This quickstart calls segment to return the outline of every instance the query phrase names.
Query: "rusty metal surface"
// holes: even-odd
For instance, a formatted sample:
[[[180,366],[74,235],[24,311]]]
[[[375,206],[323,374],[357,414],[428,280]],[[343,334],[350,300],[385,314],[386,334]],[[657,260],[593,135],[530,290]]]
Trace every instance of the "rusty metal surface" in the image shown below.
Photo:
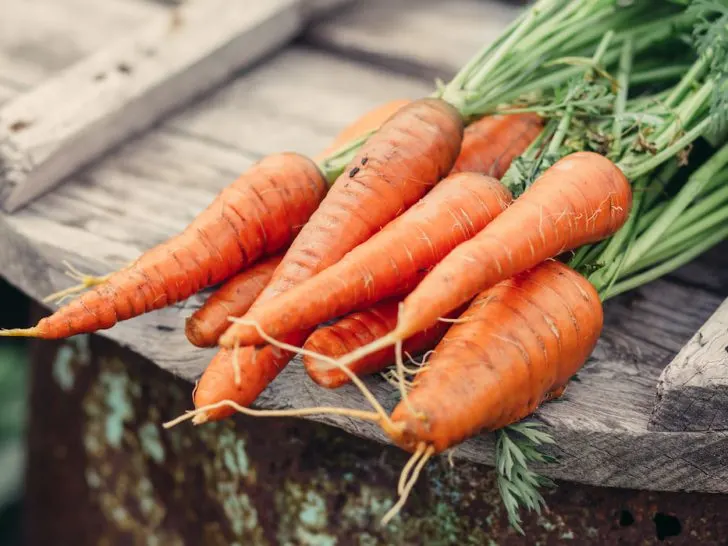
[[[445,459],[433,461],[425,471],[402,516],[386,529],[377,522],[393,502],[398,474],[407,457],[396,449],[360,439],[324,425],[292,419],[269,420],[242,418],[197,428],[186,424],[165,432],[159,423],[190,407],[190,387],[142,359],[103,339],[80,337],[66,342],[34,344],[26,525],[27,545],[241,545],[444,545],[667,544],[728,544],[728,496],[697,494],[660,494],[562,484],[546,496],[550,511],[541,515],[525,515],[525,538],[508,529],[491,470],[486,467],[463,464],[451,468]],[[679,533],[662,541],[657,536]]]

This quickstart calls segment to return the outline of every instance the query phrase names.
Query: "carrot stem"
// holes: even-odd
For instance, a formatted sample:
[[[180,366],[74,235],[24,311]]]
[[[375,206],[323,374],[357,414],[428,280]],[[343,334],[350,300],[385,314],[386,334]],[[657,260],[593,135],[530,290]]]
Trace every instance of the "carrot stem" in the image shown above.
[[[621,152],[622,136],[622,117],[625,111],[629,87],[630,74],[632,69],[633,51],[633,41],[631,36],[625,40],[620,57],[619,70],[617,77],[618,90],[615,104],[613,128],[613,140],[610,155],[612,159],[616,158]]]

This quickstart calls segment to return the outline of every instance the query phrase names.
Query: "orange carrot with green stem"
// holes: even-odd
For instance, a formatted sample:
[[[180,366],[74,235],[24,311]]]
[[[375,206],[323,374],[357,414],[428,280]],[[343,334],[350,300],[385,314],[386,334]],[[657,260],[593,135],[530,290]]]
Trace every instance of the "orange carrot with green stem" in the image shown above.
[[[146,252],[131,265],[111,275],[106,282],[85,293],[42,320],[33,328],[1,331],[0,336],[27,336],[45,338],[61,338],[108,328],[120,321],[181,301],[205,287],[221,282],[264,255],[272,254],[287,246],[321,201],[326,190],[326,180],[317,166],[312,160],[298,154],[286,153],[268,156],[257,163],[219,195],[182,233]]]
[[[350,252],[339,261],[308,280],[253,308],[244,316],[247,320],[258,323],[261,329],[274,338],[302,329],[314,327],[321,323],[356,309],[366,307],[415,286],[429,270],[439,262],[457,245],[473,237],[505,210],[511,202],[510,192],[494,178],[479,174],[462,172],[448,176],[414,206]],[[255,328],[236,325],[237,336],[231,340],[248,346],[263,342]]]
[[[547,170],[506,210],[477,235],[457,247],[431,271],[403,302],[396,330],[340,360],[342,365],[410,337],[417,332],[432,326],[442,317],[486,288],[573,248],[603,239],[613,234],[625,223],[631,209],[632,195],[629,182],[618,167],[604,156],[590,152],[577,152],[564,157]]]

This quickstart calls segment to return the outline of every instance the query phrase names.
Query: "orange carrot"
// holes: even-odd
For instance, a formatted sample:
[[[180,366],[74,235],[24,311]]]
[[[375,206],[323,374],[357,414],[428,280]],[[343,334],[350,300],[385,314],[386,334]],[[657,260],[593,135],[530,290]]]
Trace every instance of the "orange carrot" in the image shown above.
[[[487,116],[469,125],[465,130],[460,154],[451,173],[462,172],[477,172],[489,175],[499,179],[504,175],[513,160],[521,155],[542,130],[542,120],[538,115],[528,114],[520,114]]]
[[[335,182],[324,201],[298,235],[274,273],[272,280],[253,305],[251,310],[340,260],[350,250],[368,238],[416,201],[451,169],[459,151],[463,130],[462,121],[456,110],[442,100],[422,99],[405,106],[385,122],[379,130],[367,140],[344,173]],[[236,359],[234,350],[221,351],[200,379],[194,398],[196,408],[229,399],[245,406],[251,403],[285,366],[292,357],[291,353],[269,346],[259,347],[240,347]],[[196,415],[196,422],[223,418],[234,413],[228,406]],[[282,341],[292,345],[300,346],[311,333],[310,328],[288,334]],[[231,349],[235,346],[234,324],[220,339],[220,344]],[[233,381],[236,372],[248,381]]]
[[[329,155],[337,151],[341,147],[352,141],[380,128],[382,124],[403,107],[412,101],[408,99],[396,99],[381,105],[366,113],[346,127],[340,132],[329,146],[320,154],[315,157],[316,162],[323,160]]]
[[[339,261],[346,253],[368,239],[397,216],[411,206],[450,171],[459,153],[463,131],[463,123],[458,111],[444,101],[436,99],[420,99],[402,108],[384,123],[380,129],[367,140],[344,172],[335,182],[319,207],[295,239],[276,272],[277,282],[270,285],[266,290],[281,293],[300,282],[302,269],[310,277]],[[231,348],[237,343],[237,334],[243,325],[233,324],[220,339],[220,346]]]
[[[448,176],[414,206],[350,252],[341,260],[308,280],[249,311],[244,318],[257,323],[263,331],[275,338],[300,329],[313,327],[325,321],[356,309],[369,306],[381,300],[414,287],[430,269],[443,259],[453,248],[474,236],[507,208],[511,201],[510,192],[494,178],[475,173],[460,173]],[[238,325],[236,338],[241,344],[253,345],[263,341],[255,328]]]
[[[330,325],[317,329],[306,341],[303,348],[312,353],[334,358],[344,355],[381,337],[395,328],[397,321],[397,315],[400,298],[393,298],[382,302],[369,309],[353,313]],[[328,388],[336,388],[350,382],[349,377],[340,369],[323,360],[307,355],[302,358],[307,372],[311,379],[321,386]],[[413,356],[418,355],[435,347],[450,326],[448,322],[438,322],[435,326],[419,333],[406,340],[403,345],[403,351]],[[387,348],[366,356],[350,365],[349,369],[359,376],[377,372],[394,363],[395,357],[393,348]],[[457,316],[457,311],[450,315]]]
[[[603,323],[602,306],[595,288],[582,276],[560,262],[549,260],[528,271],[502,282],[478,295],[456,324],[451,327],[422,371],[415,376],[412,389],[392,413],[393,426],[389,432],[396,443],[408,451],[415,451],[423,443],[441,452],[483,430],[495,430],[520,420],[534,412],[542,401],[559,395],[565,385],[584,363],[598,340]]]
[[[229,279],[210,296],[202,306],[186,320],[186,336],[191,343],[199,347],[210,347],[216,345],[219,336],[231,325],[227,317],[241,315],[247,311],[270,280],[275,269],[281,260],[283,254],[278,254],[247,269]]]
[[[261,257],[278,251],[288,244],[320,203],[326,191],[326,181],[314,161],[298,154],[286,153],[266,157],[221,192],[213,202],[180,234],[143,254],[134,264],[113,274],[109,279],[42,320],[34,328],[2,331],[0,335],[60,338],[109,328],[118,322],[183,300],[203,288],[221,282]]]
[[[625,223],[631,207],[632,197],[630,184],[617,166],[605,157],[592,152],[578,152],[559,160],[542,175],[505,211],[473,238],[461,244],[432,269],[404,301],[395,331],[339,360],[342,365],[408,337],[435,324],[437,320],[490,286],[509,278],[563,252],[611,236]]]

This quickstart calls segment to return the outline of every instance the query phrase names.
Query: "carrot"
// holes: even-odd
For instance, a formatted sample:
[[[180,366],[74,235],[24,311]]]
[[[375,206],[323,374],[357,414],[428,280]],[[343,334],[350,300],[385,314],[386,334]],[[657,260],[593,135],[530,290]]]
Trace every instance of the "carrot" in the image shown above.
[[[432,269],[404,301],[400,311],[397,328],[389,334],[341,359],[342,365],[404,339],[435,324],[438,319],[487,288],[565,251],[605,238],[614,233],[626,222],[633,198],[629,182],[616,165],[603,156],[590,152],[577,152],[564,157],[548,169],[505,211],[473,238],[461,244]]]
[[[486,116],[468,125],[465,130],[460,154],[451,172],[477,172],[489,175],[499,179],[504,175],[513,160],[521,155],[542,130],[543,126],[541,118],[534,114],[525,114],[501,115]]]
[[[358,308],[366,307],[415,286],[428,271],[460,243],[473,237],[507,208],[511,201],[510,192],[494,178],[475,173],[460,173],[448,176],[414,206],[350,252],[341,260],[310,279],[249,311],[244,318],[259,325],[267,334],[275,338],[296,330],[313,327],[325,321]],[[238,326],[236,339],[243,344],[251,345],[263,342],[255,328]]]
[[[421,442],[433,446],[436,452],[441,452],[483,430],[495,430],[520,420],[534,412],[544,399],[559,395],[564,386],[585,362],[598,340],[603,324],[602,306],[596,290],[584,277],[560,262],[550,260],[480,293],[438,345],[423,371],[415,376],[412,389],[393,411],[392,420],[395,424],[393,440],[407,451],[414,451]]]
[[[340,132],[329,146],[321,153],[314,158],[317,162],[322,160],[349,142],[361,137],[372,131],[380,128],[382,124],[403,107],[412,102],[408,99],[396,99],[381,105],[366,113],[346,127]]]
[[[229,279],[208,298],[205,303],[186,320],[185,331],[188,340],[194,345],[201,347],[211,347],[217,344],[218,337],[231,325],[227,317],[245,313],[250,307],[270,280],[275,269],[281,260],[283,254],[279,254],[257,264]]]
[[[369,238],[419,199],[451,169],[459,153],[463,132],[463,123],[459,113],[450,104],[438,99],[420,99],[402,108],[387,121],[363,145],[342,175],[335,182],[319,207],[295,239],[276,272],[279,281],[270,290],[280,293],[300,282],[302,269],[310,277],[339,261],[346,253]],[[238,332],[243,326],[235,323],[220,337],[220,345],[232,349],[238,342]]]
[[[344,254],[368,238],[413,203],[442,178],[452,167],[459,151],[463,128],[460,116],[448,103],[434,99],[421,99],[403,107],[383,124],[381,128],[367,140],[344,173],[336,181],[321,205],[296,238],[278,266],[269,284],[253,305],[251,310],[300,283],[340,260]],[[201,378],[194,396],[195,407],[200,408],[229,400],[239,405],[249,405],[287,364],[294,355],[277,347],[265,346],[261,348],[248,347],[220,352]],[[228,405],[223,404],[213,410],[206,410],[195,416],[195,422],[219,419],[232,414],[234,410]],[[290,333],[280,341],[293,346],[301,346],[312,330],[304,329]],[[232,325],[220,339],[220,345],[232,349],[236,348],[235,330],[238,325]],[[240,381],[233,381],[235,374],[240,374]],[[429,158],[423,165],[422,157]]]
[[[328,388],[336,388],[350,382],[349,377],[340,369],[326,361],[312,355],[317,354],[332,358],[337,358],[371,342],[395,329],[400,298],[393,298],[384,301],[366,310],[353,313],[330,325],[318,329],[307,339],[303,348],[313,354],[304,356],[303,361],[309,377],[319,385]],[[413,336],[404,342],[403,351],[411,355],[418,355],[435,347],[450,326],[448,322],[438,322],[436,325]],[[349,369],[359,376],[377,372],[394,363],[395,357],[393,349],[385,349],[366,356],[350,365]]]
[[[45,338],[60,338],[112,327],[115,323],[182,300],[207,286],[219,283],[264,255],[271,254],[286,246],[320,203],[326,190],[326,181],[313,160],[297,154],[286,153],[268,156],[260,161],[227,188],[180,234],[145,253],[131,266],[115,273],[106,281],[39,322],[34,328],[1,331],[2,336],[29,336]]]

